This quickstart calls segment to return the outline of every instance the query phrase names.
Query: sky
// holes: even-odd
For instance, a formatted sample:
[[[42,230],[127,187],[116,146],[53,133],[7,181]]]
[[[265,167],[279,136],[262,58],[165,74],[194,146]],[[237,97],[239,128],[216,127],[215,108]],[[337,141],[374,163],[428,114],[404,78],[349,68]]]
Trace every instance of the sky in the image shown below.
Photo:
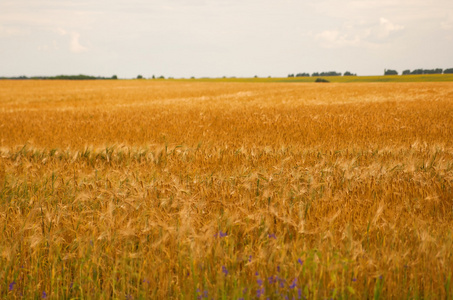
[[[125,78],[160,76],[179,78],[198,77],[269,77],[286,77],[289,73],[334,71],[341,72],[349,71],[360,75],[382,75],[385,69],[403,70],[444,68],[453,68],[453,0],[447,0],[208,0],[4,0],[0,0],[0,76],[44,76],[81,74]]]

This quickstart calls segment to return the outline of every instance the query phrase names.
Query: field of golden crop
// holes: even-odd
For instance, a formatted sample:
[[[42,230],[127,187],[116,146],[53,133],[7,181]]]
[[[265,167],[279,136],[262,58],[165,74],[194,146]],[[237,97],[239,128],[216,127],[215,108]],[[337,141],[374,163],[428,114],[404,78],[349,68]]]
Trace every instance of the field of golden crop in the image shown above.
[[[453,83],[251,83],[139,80],[104,81],[0,81],[0,298],[39,298],[62,299],[76,298],[159,299],[371,299],[453,299]]]

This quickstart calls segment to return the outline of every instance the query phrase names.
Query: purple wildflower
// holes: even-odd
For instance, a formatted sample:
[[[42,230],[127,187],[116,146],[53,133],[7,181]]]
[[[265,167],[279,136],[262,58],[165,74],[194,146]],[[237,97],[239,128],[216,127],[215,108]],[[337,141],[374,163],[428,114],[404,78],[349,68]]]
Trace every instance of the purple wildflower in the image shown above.
[[[299,287],[298,292],[298,299],[301,299],[302,297],[302,291]]]
[[[268,237],[271,238],[276,239],[276,235],[274,234],[268,234]]]
[[[14,289],[14,285],[16,285],[16,282],[14,281],[10,283],[9,286],[8,290],[11,291]]]
[[[255,271],[255,276],[259,276],[258,270],[256,273]]]
[[[264,286],[263,288],[258,289],[257,292],[257,298],[260,298],[265,292]]]
[[[219,233],[217,233],[216,232],[215,237],[219,237],[222,238],[227,236],[227,233],[226,232],[222,232],[220,229]]]
[[[302,260],[299,258],[297,262],[301,265],[303,265],[303,260]]]
[[[276,279],[277,277],[274,278],[274,276],[272,276],[268,278],[269,284],[271,285],[277,281]]]
[[[242,292],[244,294],[246,294],[248,291],[247,287],[246,289],[245,287]]]
[[[226,277],[226,274],[227,276],[229,272],[228,271],[226,267],[224,266],[222,266],[222,271]]]
[[[357,281],[357,278],[352,278],[352,281],[355,282]]]
[[[248,260],[250,263],[252,259],[252,255],[249,255]]]
[[[289,287],[290,289],[294,289],[297,285],[297,278],[295,278],[292,283]]]
[[[42,297],[40,298],[45,299],[46,299],[48,295],[47,294],[44,290],[42,293]]]
[[[257,282],[259,286],[262,286],[263,284],[263,280],[259,279],[258,278]]]
[[[285,282],[285,280],[280,278],[279,279],[279,284],[280,288],[284,288]]]
[[[278,264],[277,268],[277,272],[280,272],[280,266]]]

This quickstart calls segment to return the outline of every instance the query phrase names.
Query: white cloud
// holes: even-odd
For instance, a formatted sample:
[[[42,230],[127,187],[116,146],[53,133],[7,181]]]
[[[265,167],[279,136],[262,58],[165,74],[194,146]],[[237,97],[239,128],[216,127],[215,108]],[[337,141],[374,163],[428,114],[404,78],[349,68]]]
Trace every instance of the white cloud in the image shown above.
[[[326,48],[349,47],[375,47],[386,42],[390,38],[393,33],[404,29],[404,26],[392,23],[392,22],[385,18],[381,17],[378,22],[376,21],[372,23],[356,22],[356,23],[349,21],[345,22],[339,29],[325,30],[313,36],[319,42],[322,47]]]
[[[15,36],[26,35],[28,32],[25,30],[20,29],[15,27],[7,27],[0,25],[0,37],[8,37]]]
[[[58,42],[55,40],[54,39],[50,45],[46,44],[47,45],[41,45],[37,47],[37,50],[40,51],[46,51],[55,50],[59,50]]]
[[[391,22],[385,18],[381,17],[379,26],[375,29],[376,34],[375,32],[377,38],[383,39],[388,37],[392,32],[397,31],[404,29],[404,26],[399,25]]]
[[[71,35],[70,50],[75,53],[79,53],[88,51],[88,48],[84,46],[81,45],[79,40],[80,38],[80,34],[76,32],[72,32]]]
[[[353,36],[347,33],[342,33],[338,30],[326,30],[314,36],[320,42],[323,47],[327,48],[331,48],[349,46],[359,46],[361,41],[360,37],[357,35]]]
[[[55,31],[56,32],[61,35],[63,36],[67,34],[67,31],[61,28],[56,28]]]

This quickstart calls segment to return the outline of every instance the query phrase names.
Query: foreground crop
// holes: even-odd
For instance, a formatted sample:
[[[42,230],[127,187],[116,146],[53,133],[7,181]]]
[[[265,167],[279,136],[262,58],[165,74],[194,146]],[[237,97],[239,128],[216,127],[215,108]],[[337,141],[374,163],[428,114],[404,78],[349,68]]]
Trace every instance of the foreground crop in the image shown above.
[[[104,85],[115,88],[115,83],[96,83],[66,83],[41,89],[46,83],[36,83],[29,95],[13,86],[1,87],[9,93],[2,93],[0,169],[0,293],[2,297],[95,298],[267,298],[451,298],[453,290],[451,283],[453,264],[453,165],[451,84],[318,86],[274,84],[201,84],[160,83],[132,82],[110,95]]]

